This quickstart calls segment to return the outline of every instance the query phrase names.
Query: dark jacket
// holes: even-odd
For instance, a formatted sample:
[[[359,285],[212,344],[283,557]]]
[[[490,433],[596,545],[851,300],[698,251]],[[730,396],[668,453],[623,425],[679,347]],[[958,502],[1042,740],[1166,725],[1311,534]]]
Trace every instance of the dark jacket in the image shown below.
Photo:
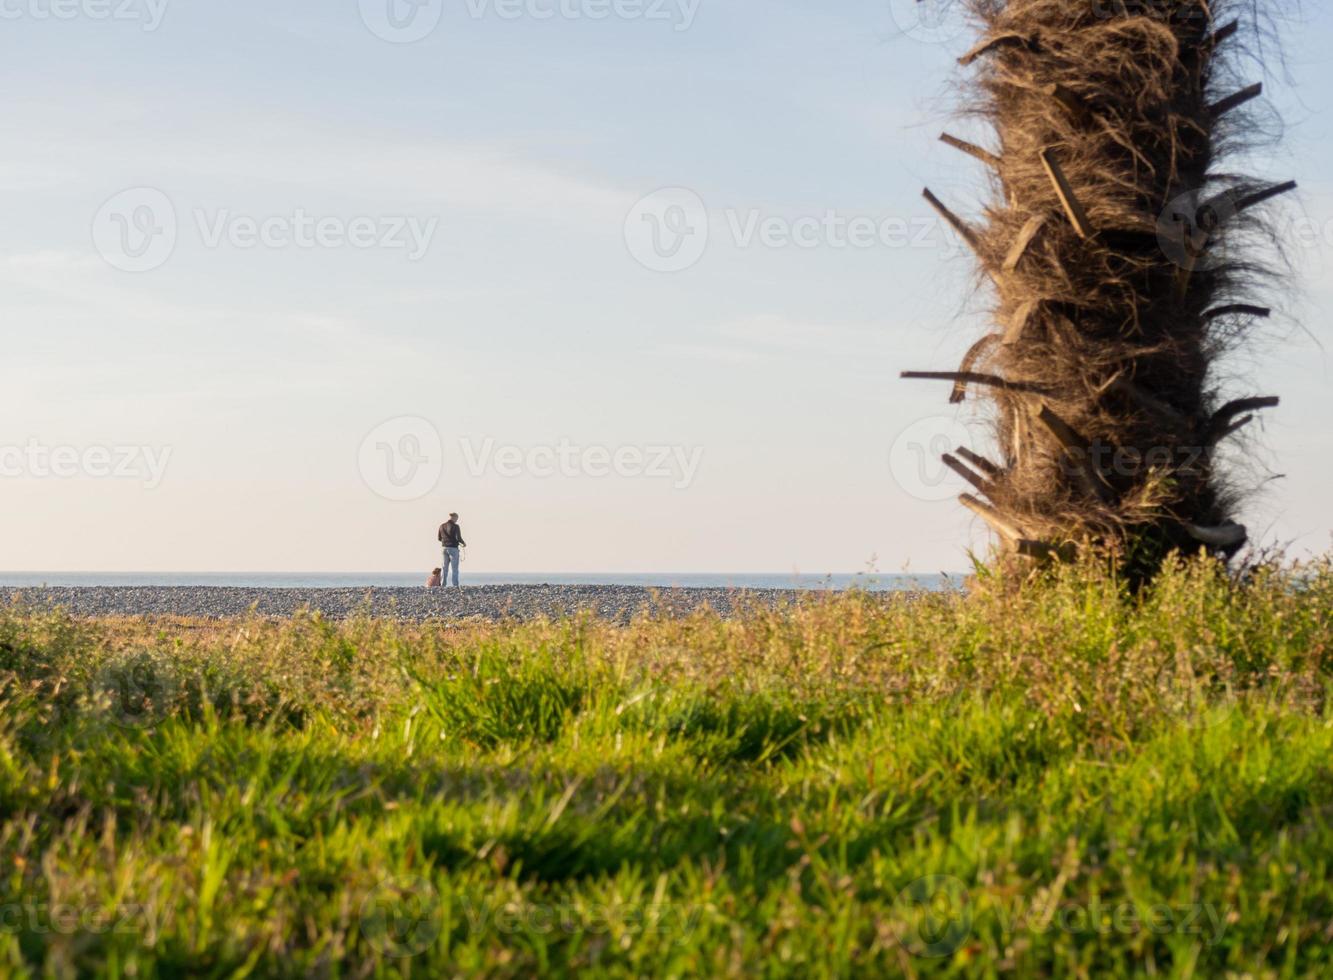
[[[455,547],[466,546],[466,542],[462,539],[461,528],[456,522],[450,521],[442,525],[438,531],[437,538],[444,547]]]

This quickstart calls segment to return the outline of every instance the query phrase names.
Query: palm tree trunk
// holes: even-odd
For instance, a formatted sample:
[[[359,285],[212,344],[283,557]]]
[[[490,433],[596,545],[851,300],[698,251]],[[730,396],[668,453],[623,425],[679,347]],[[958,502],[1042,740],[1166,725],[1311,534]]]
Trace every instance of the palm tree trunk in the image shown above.
[[[1229,83],[1243,31],[1218,13],[1238,0],[966,0],[982,27],[981,41],[963,58],[974,109],[993,125],[996,146],[980,147],[946,134],[944,140],[983,162],[994,178],[995,197],[975,226],[959,218],[927,190],[928,201],[971,246],[996,292],[993,331],[974,346],[958,372],[908,373],[954,381],[953,401],[972,393],[992,405],[1001,461],[976,474],[988,501],[969,495],[964,503],[987,520],[1010,552],[1045,557],[1089,545],[1114,548],[1137,568],[1151,571],[1171,552],[1204,548],[1230,558],[1245,542],[1246,531],[1232,520],[1236,496],[1216,470],[1216,448],[1256,410],[1276,404],[1276,398],[1222,404],[1215,363],[1266,309],[1246,301],[1267,272],[1244,248],[1252,247],[1265,202],[1295,186],[1224,174],[1218,165],[1243,145],[1260,87]]]

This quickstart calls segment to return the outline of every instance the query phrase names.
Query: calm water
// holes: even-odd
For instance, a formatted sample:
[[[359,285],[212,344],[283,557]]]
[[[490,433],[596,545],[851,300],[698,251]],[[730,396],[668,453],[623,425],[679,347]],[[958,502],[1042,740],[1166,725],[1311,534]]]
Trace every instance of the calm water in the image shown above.
[[[668,588],[708,587],[712,588],[834,590],[857,588],[874,591],[896,591],[914,589],[942,590],[960,587],[963,576],[888,574],[795,575],[791,574],[530,574],[470,574],[464,569],[464,585],[617,585]],[[425,585],[425,576],[419,573],[386,574],[380,573],[130,573],[0,572],[0,588],[54,586],[191,586],[291,588],[417,587]]]

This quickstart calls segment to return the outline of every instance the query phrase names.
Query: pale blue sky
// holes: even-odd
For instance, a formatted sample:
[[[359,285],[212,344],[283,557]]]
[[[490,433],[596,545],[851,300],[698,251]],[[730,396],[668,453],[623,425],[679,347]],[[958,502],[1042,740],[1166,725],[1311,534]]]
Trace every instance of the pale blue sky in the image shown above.
[[[452,0],[422,9],[429,34],[407,45],[377,37],[375,0],[111,1],[122,16],[99,19],[99,0],[69,0],[70,19],[47,16],[53,0],[4,0],[0,172],[0,446],[74,452],[79,464],[68,478],[11,451],[0,484],[0,567],[39,570],[405,570],[430,566],[434,527],[450,508],[463,512],[475,571],[830,571],[960,569],[982,533],[953,501],[953,478],[912,475],[911,447],[966,420],[938,387],[897,381],[902,368],[950,368],[980,329],[968,258],[928,219],[923,184],[966,212],[983,197],[978,168],[934,139],[950,123],[948,85],[964,35],[937,42],[902,31],[899,0],[851,0],[835,5],[767,0],[646,0],[654,16],[539,19],[542,10],[596,11],[599,0]],[[1290,242],[1304,291],[1288,305],[1312,337],[1287,326],[1237,369],[1254,382],[1236,390],[1282,393],[1286,403],[1268,417],[1252,480],[1281,471],[1243,515],[1259,537],[1323,552],[1333,525],[1323,499],[1332,480],[1328,355],[1333,191],[1324,169],[1333,155],[1333,15],[1313,6],[1289,36],[1292,90],[1272,89],[1290,122],[1287,146],[1264,170],[1303,184],[1285,219],[1306,221],[1318,243]],[[685,188],[708,208],[707,251],[683,272],[652,271],[636,260],[625,221],[640,199],[662,188]],[[150,271],[123,271],[105,247],[119,220],[135,221],[147,187],[173,210],[175,247]],[[807,248],[738,239],[751,216],[780,228],[833,211],[838,220],[888,223],[884,241],[838,248],[821,229]],[[246,225],[301,213],[341,231],[367,221],[374,247],[246,245]],[[429,433],[417,484],[386,484],[381,447]],[[422,257],[377,244],[407,220],[432,231]],[[561,444],[582,450],[570,472],[541,475]],[[96,446],[129,459],[121,478],[100,476]],[[601,451],[623,454],[619,474],[602,475]]]

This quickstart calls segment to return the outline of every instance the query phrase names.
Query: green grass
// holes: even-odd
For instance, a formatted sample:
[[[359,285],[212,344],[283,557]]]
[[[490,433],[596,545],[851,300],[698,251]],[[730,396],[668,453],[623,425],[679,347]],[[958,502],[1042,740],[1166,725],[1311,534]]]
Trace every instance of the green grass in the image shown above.
[[[1333,972],[1333,729],[1325,702],[1333,656],[1333,571],[1325,564],[1232,584],[1212,565],[1176,569],[1136,598],[1095,569],[1072,569],[1026,591],[986,578],[972,594],[905,602],[858,594],[810,599],[787,609],[615,625],[593,620],[451,628],[361,622],[89,623],[14,608],[0,615],[0,976],[530,976],[536,973],[630,976],[1326,976]]]

